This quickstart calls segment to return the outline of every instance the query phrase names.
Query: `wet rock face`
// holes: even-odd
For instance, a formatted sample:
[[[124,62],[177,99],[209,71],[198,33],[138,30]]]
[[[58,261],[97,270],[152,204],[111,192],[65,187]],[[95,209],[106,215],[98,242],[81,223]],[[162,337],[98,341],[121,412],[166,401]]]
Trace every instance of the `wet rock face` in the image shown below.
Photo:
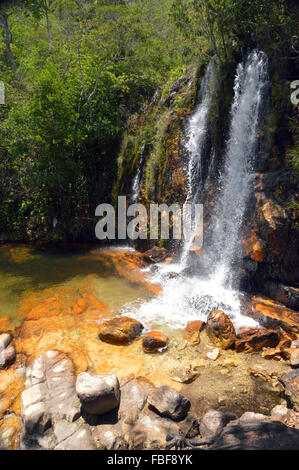
[[[2,369],[6,368],[15,362],[16,356],[16,351],[14,345],[11,344],[13,338],[11,334],[12,333],[4,333],[0,335],[0,369]]]
[[[191,405],[189,400],[181,394],[173,390],[166,386],[161,386],[151,391],[148,397],[148,402],[151,408],[155,410],[162,416],[168,417],[175,421],[179,421],[184,419],[186,417]]]
[[[86,372],[83,372],[78,375],[76,383],[76,392],[85,411],[90,414],[101,415],[109,412],[119,406],[120,398],[120,388],[118,378],[114,375],[92,375]]]
[[[236,419],[236,416],[230,413],[223,413],[219,411],[215,410],[209,410],[202,418],[200,422],[200,434],[202,438],[210,438],[215,436],[219,434],[230,421]]]
[[[144,352],[149,353],[154,353],[159,351],[162,349],[166,348],[168,343],[168,337],[162,333],[158,331],[150,331],[152,332],[147,333],[145,337],[143,338],[142,345]]]
[[[259,329],[250,329],[243,332],[238,335],[236,340],[235,345],[237,352],[246,351],[244,352],[258,351],[264,348],[275,348],[278,344],[280,340],[280,336],[278,332],[273,330]]]
[[[284,285],[284,284],[270,280],[264,283],[263,288],[264,293],[273,299],[285,305],[290,309],[299,310],[299,289],[294,287]]]
[[[143,325],[136,320],[125,316],[119,317],[106,321],[101,325],[99,334],[99,338],[103,341],[111,344],[120,345],[127,344],[140,335],[143,329]]]
[[[293,407],[296,411],[299,411],[299,371],[298,369],[283,375],[280,380],[283,384],[285,388],[285,394],[289,399]]]
[[[233,324],[227,315],[221,310],[215,310],[210,313],[207,320],[207,328],[206,326],[207,333],[211,341],[218,347],[223,349],[227,349],[233,347],[236,339],[236,335],[235,330]]]
[[[51,426],[54,421],[58,419],[64,419],[71,422],[75,420],[80,414],[80,404],[75,392],[75,374],[73,362],[69,359],[67,355],[54,350],[50,350],[37,358],[30,367],[27,368],[25,386],[21,398],[21,414],[24,426],[24,435],[36,433],[41,433]]]

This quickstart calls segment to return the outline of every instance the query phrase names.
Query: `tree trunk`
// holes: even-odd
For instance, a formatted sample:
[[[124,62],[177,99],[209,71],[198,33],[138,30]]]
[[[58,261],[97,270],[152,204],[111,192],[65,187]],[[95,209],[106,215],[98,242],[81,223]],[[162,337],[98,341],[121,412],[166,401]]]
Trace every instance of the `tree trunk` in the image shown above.
[[[22,81],[21,76],[18,72],[18,67],[15,61],[13,53],[11,49],[12,35],[8,20],[9,17],[10,16],[4,13],[1,13],[1,15],[3,22],[1,25],[4,28],[5,32],[5,36],[4,40],[6,48],[7,53],[11,64],[11,66],[15,74],[20,81]]]

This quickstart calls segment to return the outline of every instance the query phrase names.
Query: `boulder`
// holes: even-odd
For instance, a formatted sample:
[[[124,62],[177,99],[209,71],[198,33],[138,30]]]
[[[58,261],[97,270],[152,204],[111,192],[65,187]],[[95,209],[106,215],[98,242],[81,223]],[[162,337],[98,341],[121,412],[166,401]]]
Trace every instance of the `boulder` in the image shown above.
[[[126,383],[121,387],[121,401],[119,409],[119,417],[123,419],[126,424],[133,425],[136,421],[139,415],[145,406],[150,389],[151,391],[154,387],[150,383],[145,380],[141,379],[133,379]]]
[[[76,392],[85,411],[90,414],[101,415],[113,410],[119,406],[120,398],[120,388],[118,378],[114,375],[92,375],[86,372],[83,372],[78,375],[76,382]]]
[[[289,399],[295,411],[299,411],[299,369],[297,369],[284,375],[280,378],[280,382],[281,381],[285,388],[285,394]]]
[[[288,416],[289,411],[287,407],[283,405],[276,405],[271,411],[271,417],[272,421],[277,422],[285,422]]]
[[[185,330],[185,335],[184,335],[187,340],[193,344],[199,344],[200,342],[200,335],[201,331],[205,328],[205,322],[198,320],[194,321],[192,321],[187,323]]]
[[[27,436],[36,433],[42,433],[54,423],[57,419],[64,419],[71,422],[78,418],[80,414],[80,403],[75,393],[75,372],[73,363],[69,357],[65,354],[55,350],[50,350],[40,356],[27,368],[26,373],[25,387],[21,397],[21,414],[24,425],[24,430],[23,439],[26,440]]]
[[[5,368],[9,366],[15,362],[16,356],[16,352],[15,348],[11,343],[8,347],[3,350],[0,350],[0,369],[3,368]]]
[[[99,333],[99,338],[103,341],[111,344],[120,345],[127,344],[140,335],[144,327],[140,322],[134,319],[124,316],[118,317],[106,321],[101,325]]]
[[[192,333],[196,331],[197,331],[201,332],[204,328],[205,326],[205,322],[199,320],[195,320],[195,321],[188,322],[185,329],[188,333]]]
[[[168,337],[162,333],[158,331],[150,331],[152,332],[147,333],[145,337],[143,338],[142,345],[144,352],[149,353],[154,353],[166,348],[168,343]]]
[[[293,351],[292,352],[290,356],[290,362],[291,366],[296,367],[298,367],[299,365],[299,348],[298,348]]]
[[[236,419],[236,416],[230,413],[225,413],[215,410],[209,410],[202,418],[200,421],[200,434],[202,438],[210,438],[215,436],[219,434],[229,422]]]
[[[233,348],[236,338],[235,328],[234,328],[233,324],[227,315],[221,310],[215,310],[210,313],[207,320],[207,333],[211,341],[218,347],[224,349]]]
[[[240,424],[244,425],[249,423],[264,422],[271,422],[271,419],[267,416],[264,415],[260,413],[248,412],[250,411],[243,413],[239,419],[239,424]]]
[[[255,329],[253,328],[241,333],[236,338],[235,347],[238,352],[246,351],[244,352],[258,351],[264,348],[275,348],[279,344],[280,340],[280,336],[279,332],[272,330],[267,330],[264,328],[259,329],[257,328]]]
[[[10,333],[4,333],[0,334],[0,352],[7,348],[11,342],[13,338],[12,334]]]
[[[148,398],[148,402],[151,408],[162,416],[170,418],[175,421],[179,421],[184,419],[186,417],[191,405],[189,400],[181,394],[172,389],[167,386],[162,386],[156,388],[150,392]]]

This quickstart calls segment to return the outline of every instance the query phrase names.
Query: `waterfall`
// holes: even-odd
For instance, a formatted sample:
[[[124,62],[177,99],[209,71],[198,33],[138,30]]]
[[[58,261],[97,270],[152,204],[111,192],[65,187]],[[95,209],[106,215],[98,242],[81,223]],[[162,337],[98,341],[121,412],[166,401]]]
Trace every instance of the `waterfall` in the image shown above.
[[[241,260],[241,231],[250,195],[253,190],[253,175],[255,164],[257,145],[257,135],[263,112],[265,92],[268,86],[267,57],[263,52],[255,50],[250,54],[245,62],[238,65],[234,86],[234,97],[231,110],[231,121],[229,135],[226,147],[223,171],[220,180],[220,187],[219,196],[216,202],[215,218],[216,222],[211,237],[211,242],[208,247],[207,261],[212,268],[211,279],[216,278],[219,284],[228,285],[233,288],[238,288],[238,277],[233,267]]]
[[[225,147],[223,168],[219,181],[214,182],[218,187],[211,234],[205,245],[205,255],[199,254],[200,265],[197,272],[192,276],[186,276],[182,270],[188,258],[188,253],[194,237],[194,233],[185,240],[179,265],[160,265],[153,281],[163,284],[163,294],[147,303],[126,306],[125,312],[133,314],[139,320],[156,324],[167,323],[174,327],[184,327],[189,320],[206,320],[207,315],[213,310],[219,308],[229,315],[237,329],[241,326],[251,327],[258,325],[254,320],[241,314],[240,295],[238,288],[238,264],[241,260],[241,232],[249,200],[253,190],[253,175],[257,150],[257,134],[262,118],[268,81],[267,68],[267,56],[262,52],[255,50],[237,67],[234,85],[234,95],[230,115],[230,127]],[[189,151],[189,159],[187,171],[187,179],[188,189],[187,200],[195,204],[204,185],[202,174],[202,158],[206,139],[208,114],[211,101],[210,80],[213,80],[213,69],[209,66],[201,88],[201,99],[187,126],[186,146]],[[170,270],[178,274],[169,276]]]
[[[144,144],[141,149],[138,164],[137,170],[132,182],[131,192],[130,199],[130,203],[133,204],[138,203],[138,199],[140,192],[141,183],[143,170],[144,161],[145,153],[145,144]]]
[[[185,202],[191,204],[192,209],[196,203],[203,182],[202,173],[202,164],[203,156],[207,139],[208,117],[210,107],[213,95],[213,84],[215,76],[215,64],[213,58],[210,62],[201,83],[199,94],[199,101],[193,114],[189,120],[186,128],[184,145],[189,156],[187,170],[187,196]],[[185,240],[182,251],[181,258],[181,263],[182,268],[186,266],[188,258],[188,254],[194,238],[196,230],[196,226],[194,226],[189,235]]]

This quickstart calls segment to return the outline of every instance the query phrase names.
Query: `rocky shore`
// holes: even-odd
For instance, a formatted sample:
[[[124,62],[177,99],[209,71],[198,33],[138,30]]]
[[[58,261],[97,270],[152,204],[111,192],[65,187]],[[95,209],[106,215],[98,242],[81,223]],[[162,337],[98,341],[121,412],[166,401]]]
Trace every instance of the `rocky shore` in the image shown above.
[[[225,313],[220,310],[210,312],[206,323],[198,320],[187,324],[185,330],[158,330],[150,331],[134,318],[113,316],[105,305],[99,301],[87,287],[77,293],[56,287],[33,295],[24,300],[20,306],[20,323],[10,329],[8,320],[2,319],[0,325],[0,448],[5,449],[158,449],[188,447],[218,448],[299,449],[299,370],[298,366],[299,340],[298,313],[265,297],[248,298],[244,308],[250,316],[259,320],[261,327],[237,331]],[[137,252],[106,252],[107,259],[117,267],[120,274],[135,282],[151,287],[148,277],[139,270],[157,257],[166,260],[167,256],[156,250],[145,255]]]

